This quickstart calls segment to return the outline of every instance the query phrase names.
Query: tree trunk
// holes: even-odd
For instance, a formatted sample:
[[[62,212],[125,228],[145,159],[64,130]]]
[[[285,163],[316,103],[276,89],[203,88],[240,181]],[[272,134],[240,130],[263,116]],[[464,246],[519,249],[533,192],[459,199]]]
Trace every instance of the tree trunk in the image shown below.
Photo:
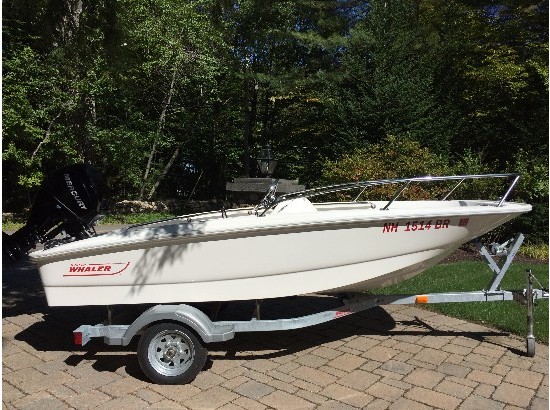
[[[49,6],[49,13],[53,19],[53,24],[55,28],[57,41],[61,44],[67,44],[74,36],[80,25],[80,20],[84,7],[83,0],[63,0],[58,2],[52,2]]]
[[[63,111],[62,109],[50,122],[46,131],[44,139],[41,141],[33,152],[31,156],[31,163],[33,162],[34,158],[41,147],[41,146],[47,142],[51,134],[51,129],[54,123],[61,115]]]
[[[151,168],[153,158],[156,153],[156,149],[158,141],[161,136],[162,132],[165,122],[166,113],[171,103],[171,100],[174,93],[176,77],[177,75],[177,66],[173,71],[169,90],[168,95],[163,107],[159,118],[157,130],[155,136],[146,167],[143,177],[139,197],[140,200],[143,200],[144,193]]]
[[[248,80],[245,85],[246,94],[245,97],[245,118],[244,143],[244,156],[243,160],[245,176],[250,177],[251,175],[251,163],[250,148],[253,143],[253,137],[256,120],[257,111],[258,85],[254,80],[253,86]]]
[[[147,196],[147,200],[150,201],[155,193],[160,184],[163,180],[177,158],[179,154],[180,150],[183,145],[183,143],[179,145],[178,145],[176,149],[170,159],[157,179],[155,183],[149,192]]]
[[[84,103],[88,110],[88,114],[92,125],[91,127],[86,126],[86,117],[83,118],[84,123],[83,127],[84,131],[83,135],[85,139],[82,148],[82,155],[85,163],[93,163],[95,158],[94,144],[93,140],[96,135],[97,129],[97,120],[96,101],[94,96],[86,96],[84,99]]]

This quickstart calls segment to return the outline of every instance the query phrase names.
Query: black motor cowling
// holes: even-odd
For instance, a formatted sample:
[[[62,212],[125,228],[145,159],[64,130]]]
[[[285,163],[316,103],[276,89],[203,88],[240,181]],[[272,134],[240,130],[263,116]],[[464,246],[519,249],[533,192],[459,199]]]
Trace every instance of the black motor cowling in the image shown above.
[[[90,232],[99,213],[99,208],[104,189],[103,177],[91,166],[84,164],[75,164],[58,169],[44,181],[36,196],[26,225],[10,236],[3,232],[3,250],[4,254],[15,260],[19,259],[38,244],[46,242],[56,237],[63,230],[70,238],[79,239],[90,236]]]

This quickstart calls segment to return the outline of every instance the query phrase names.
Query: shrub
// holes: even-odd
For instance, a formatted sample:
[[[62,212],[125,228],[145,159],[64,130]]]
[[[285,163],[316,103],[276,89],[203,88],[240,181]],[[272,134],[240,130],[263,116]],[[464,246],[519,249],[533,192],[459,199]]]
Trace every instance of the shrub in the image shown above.
[[[497,199],[503,194],[504,186],[508,181],[503,180],[490,178],[492,179],[474,179],[460,185],[458,189],[454,191],[453,196],[455,198],[461,197],[471,199]],[[478,175],[495,173],[497,168],[496,164],[488,164],[484,162],[481,153],[475,153],[467,151],[449,165],[449,174],[460,175]]]
[[[426,148],[421,147],[419,143],[408,138],[400,138],[393,136],[388,136],[384,142],[359,149],[347,155],[336,161],[327,161],[324,165],[321,183],[330,184],[355,181],[363,181],[383,179],[390,179],[428,175],[440,175],[445,173],[446,163],[441,157],[432,153]],[[422,199],[440,191],[441,189],[416,186],[403,192],[403,198],[414,199]],[[395,192],[396,186],[388,185],[368,190],[369,200],[386,199]]]
[[[528,244],[524,244],[519,248],[519,253],[527,257],[539,260],[548,260],[549,256],[549,248],[548,244],[540,244],[536,245]]]
[[[548,199],[549,195],[548,162],[548,156],[530,156],[520,149],[512,162],[508,164],[509,169],[520,174],[521,178],[515,191],[513,198],[518,201],[527,202],[533,206],[533,210],[529,213],[521,216],[513,221],[510,225],[513,230],[525,233],[528,242],[534,244],[548,243],[549,233],[549,206]]]

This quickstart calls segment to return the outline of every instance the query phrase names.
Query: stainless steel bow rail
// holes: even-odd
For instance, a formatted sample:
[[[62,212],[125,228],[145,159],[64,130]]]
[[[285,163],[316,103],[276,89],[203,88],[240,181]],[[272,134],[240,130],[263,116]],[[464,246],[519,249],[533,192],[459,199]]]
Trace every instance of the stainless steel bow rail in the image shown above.
[[[354,201],[356,201],[370,188],[378,187],[386,185],[397,185],[398,187],[396,191],[389,201],[381,210],[387,210],[391,204],[401,196],[401,194],[415,184],[426,184],[449,181],[457,181],[449,191],[445,194],[441,200],[446,201],[465,181],[472,180],[507,179],[508,183],[502,195],[495,200],[495,205],[500,208],[509,196],[519,180],[520,176],[516,173],[504,173],[502,174],[481,174],[446,176],[422,176],[410,178],[374,180],[366,181],[360,181],[314,188],[282,195],[272,200],[268,207],[274,207],[282,201],[297,197],[312,197],[334,193],[353,190],[360,190],[359,194],[355,197]]]
[[[467,292],[435,293],[408,295],[375,295],[357,294],[344,301],[342,306],[310,315],[286,319],[262,320],[260,316],[260,301],[256,301],[256,307],[253,319],[245,321],[213,321],[199,309],[185,304],[175,305],[157,305],[148,309],[129,325],[111,325],[110,309],[107,323],[96,325],[82,325],[73,332],[75,344],[84,346],[93,337],[103,337],[105,344],[127,346],[135,335],[141,335],[138,348],[138,359],[145,374],[154,382],[168,384],[185,383],[193,379],[202,368],[207,355],[203,343],[226,341],[233,338],[236,332],[260,332],[298,329],[331,321],[378,306],[397,304],[409,304],[486,302],[509,301],[514,300],[527,306],[526,354],[531,358],[535,353],[535,338],[533,334],[533,305],[536,300],[548,298],[548,289],[533,289],[533,275],[529,269],[526,274],[527,289],[510,291],[500,289],[500,284],[524,239],[522,233],[503,244],[492,244],[489,248],[479,243],[477,247],[494,274],[486,290]],[[498,263],[494,257],[500,257]]]

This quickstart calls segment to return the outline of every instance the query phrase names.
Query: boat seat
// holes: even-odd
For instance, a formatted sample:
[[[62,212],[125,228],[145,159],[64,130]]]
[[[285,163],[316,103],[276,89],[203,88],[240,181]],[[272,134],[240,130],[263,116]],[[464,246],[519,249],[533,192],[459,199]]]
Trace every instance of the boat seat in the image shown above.
[[[272,214],[285,213],[296,213],[317,212],[317,210],[313,204],[305,197],[299,197],[297,198],[290,199],[281,203],[273,210]]]

